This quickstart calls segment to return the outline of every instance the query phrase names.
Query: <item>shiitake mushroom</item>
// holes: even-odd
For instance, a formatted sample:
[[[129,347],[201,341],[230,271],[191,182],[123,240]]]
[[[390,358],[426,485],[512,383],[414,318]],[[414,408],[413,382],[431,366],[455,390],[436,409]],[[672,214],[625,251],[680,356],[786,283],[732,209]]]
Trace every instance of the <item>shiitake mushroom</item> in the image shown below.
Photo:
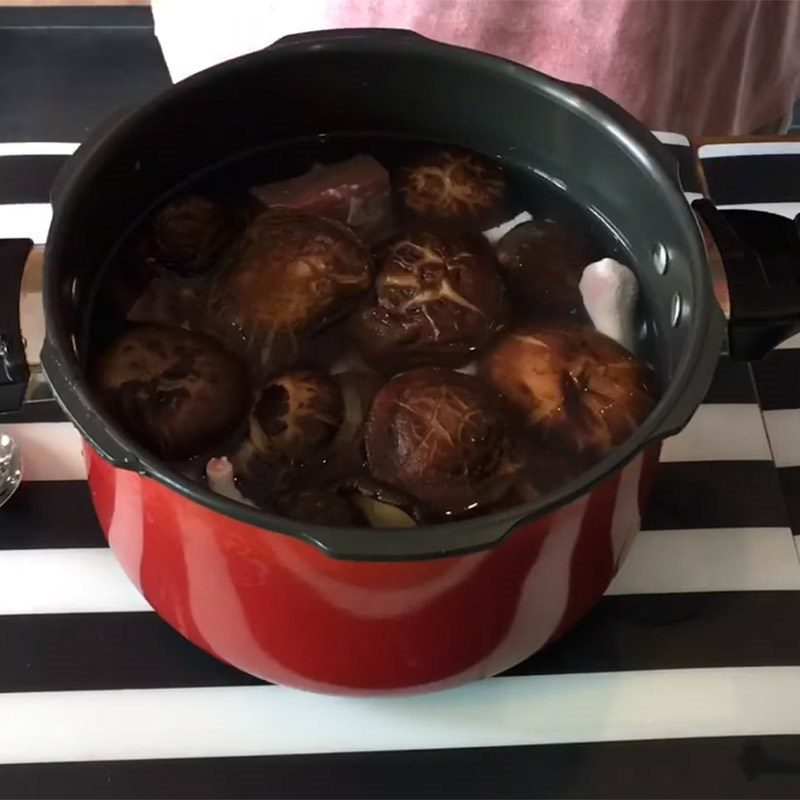
[[[245,494],[260,503],[269,503],[272,496],[288,488],[300,488],[311,482],[317,485],[332,484],[357,472],[362,466],[363,426],[369,404],[379,385],[376,376],[352,371],[333,376],[319,369],[294,368],[278,374],[262,389],[251,410],[248,423],[248,435],[233,459],[236,475],[242,481]]]
[[[496,398],[475,377],[445,369],[421,368],[400,375],[388,382],[376,395],[367,422],[365,439],[368,464],[375,479],[400,489],[429,504],[438,511],[455,516],[462,516],[500,499],[508,490],[520,467],[507,417]]]
[[[547,317],[585,319],[579,283],[584,268],[603,255],[595,244],[583,235],[565,227],[561,223],[546,219],[525,222],[515,227],[499,240],[496,246],[496,255],[512,301],[517,310],[530,316],[531,312]]]
[[[333,489],[328,487],[305,487],[298,489],[284,491],[277,495],[274,506],[276,512],[295,521],[318,524],[340,526],[362,525],[364,520],[359,510]]]
[[[422,227],[413,230],[390,245],[382,258],[376,285],[376,302],[354,315],[351,326],[351,334],[361,355],[376,368],[386,372],[423,365],[457,366],[465,363],[487,344],[504,319],[504,290],[491,249],[477,237],[465,232]]]
[[[126,432],[160,457],[171,460],[186,458],[199,453],[230,433],[238,426],[246,413],[250,392],[249,381],[244,364],[209,337],[182,329],[151,325],[134,327],[114,339],[91,367],[91,381],[103,404]]]
[[[502,206],[506,191],[506,184],[500,165],[473,152],[451,148],[432,149],[400,170],[397,179],[397,189],[406,208],[416,216],[449,221],[476,222],[486,221],[490,214],[499,210]]]
[[[220,265],[220,258],[239,231],[237,215],[227,206],[207,197],[196,195],[184,195],[171,200],[156,213],[146,233],[144,247],[146,257],[159,266],[182,275],[194,276],[208,273]]]
[[[653,408],[656,396],[654,375],[646,364],[612,340],[587,325],[568,322],[530,324],[505,336],[480,362],[478,374],[504,396],[524,417],[541,439],[573,453],[600,456],[625,440],[645,419]]]
[[[369,288],[371,281],[369,253],[357,236],[345,226],[333,221],[281,208],[270,208],[257,216],[247,228],[232,263],[218,276],[210,290],[206,323],[209,331],[220,337],[245,356],[258,376],[273,372],[297,352],[298,340],[350,308],[357,298]]]

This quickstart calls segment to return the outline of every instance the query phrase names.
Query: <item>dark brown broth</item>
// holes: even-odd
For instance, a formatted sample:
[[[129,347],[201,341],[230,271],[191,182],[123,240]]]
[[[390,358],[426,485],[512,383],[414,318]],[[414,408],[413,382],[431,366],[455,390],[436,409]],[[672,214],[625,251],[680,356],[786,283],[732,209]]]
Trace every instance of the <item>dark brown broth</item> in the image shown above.
[[[436,145],[426,142],[384,137],[326,136],[281,144],[220,165],[180,187],[178,194],[192,193],[209,197],[241,210],[243,214],[251,213],[256,204],[247,191],[254,186],[303,174],[316,164],[330,164],[361,154],[370,154],[392,174],[415,154]],[[630,264],[631,260],[623,245],[600,219],[573,201],[566,192],[537,174],[510,163],[503,163],[508,190],[504,211],[496,221],[505,221],[526,210],[536,219],[552,219],[592,240],[602,254]],[[146,216],[119,245],[105,271],[94,308],[90,337],[94,349],[101,348],[127,325],[125,303],[119,303],[119,291],[125,282],[121,277],[136,271],[138,257],[136,243],[150,217]],[[368,369],[356,354],[345,332],[345,321],[336,321],[303,342],[294,363],[336,370],[344,362],[359,364],[361,369]],[[174,466],[192,479],[203,480],[203,467],[209,457],[231,454],[241,442],[246,426],[244,420],[241,429],[224,441],[211,443],[202,455]],[[552,460],[554,473],[559,471],[562,459],[561,454],[540,448],[541,457]],[[520,492],[509,494],[500,505],[506,506],[530,499]],[[525,323],[531,317],[518,310],[505,328]],[[648,337],[642,341],[639,356],[647,360],[652,346]],[[311,469],[324,467],[326,458],[323,453]],[[521,430],[517,434],[528,437],[527,431]],[[477,511],[484,514],[489,508],[483,507]],[[137,292],[133,289],[128,289],[128,296]],[[643,322],[647,315],[639,313]]]

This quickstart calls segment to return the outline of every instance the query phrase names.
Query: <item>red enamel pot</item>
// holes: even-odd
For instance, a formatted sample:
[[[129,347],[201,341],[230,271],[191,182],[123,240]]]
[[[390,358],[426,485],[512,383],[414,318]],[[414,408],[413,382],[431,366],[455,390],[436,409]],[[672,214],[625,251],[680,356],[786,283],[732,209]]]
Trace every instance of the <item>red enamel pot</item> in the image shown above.
[[[357,694],[424,691],[452,686],[509,669],[570,628],[602,596],[639,525],[662,439],[683,427],[705,394],[725,330],[700,229],[679,188],[676,165],[650,134],[620,109],[590,89],[565,84],[506,61],[399,32],[364,30],[298,36],[195,76],[131,113],[111,121],[77,152],[54,189],[54,219],[46,252],[44,292],[47,334],[41,359],[56,396],[85,439],[89,486],[99,519],[116,556],[154,609],[187,638],[219,658],[266,680],[316,691]],[[406,530],[371,530],[300,524],[218,496],[178,474],[127,437],[95,402],[83,377],[88,321],[98,275],[123,234],[164,195],[200,171],[271,143],[327,132],[385,133],[453,143],[524,165],[563,188],[617,232],[636,264],[664,395],[644,426],[586,474],[539,502],[468,520]],[[700,208],[726,260],[736,323],[730,330],[732,350],[740,355],[758,354],[795,329],[799,304],[752,284],[741,293],[743,254],[712,205]],[[17,342],[6,353],[9,374],[24,377]],[[746,296],[759,302],[745,307],[737,298]],[[714,280],[723,296],[724,275]]]

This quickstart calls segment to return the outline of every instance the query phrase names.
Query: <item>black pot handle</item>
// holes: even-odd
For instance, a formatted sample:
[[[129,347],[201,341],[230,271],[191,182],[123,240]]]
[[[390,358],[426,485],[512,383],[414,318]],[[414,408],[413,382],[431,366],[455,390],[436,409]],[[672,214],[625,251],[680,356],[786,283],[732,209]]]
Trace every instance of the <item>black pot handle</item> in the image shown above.
[[[20,296],[22,279],[26,263],[34,243],[28,239],[0,240],[0,413],[16,411],[21,407],[27,386],[29,375],[29,369],[25,353],[25,344],[20,327]]]
[[[793,285],[784,279],[778,284],[772,285],[757,249],[737,233],[724,212],[720,211],[709,199],[699,199],[691,205],[703,233],[717,301],[728,321],[729,352],[734,359],[744,361],[759,360],[783,340],[800,331],[800,238],[797,218],[793,221],[764,212],[746,212],[752,227],[766,226],[767,239],[786,242],[783,259],[791,262],[795,269]]]

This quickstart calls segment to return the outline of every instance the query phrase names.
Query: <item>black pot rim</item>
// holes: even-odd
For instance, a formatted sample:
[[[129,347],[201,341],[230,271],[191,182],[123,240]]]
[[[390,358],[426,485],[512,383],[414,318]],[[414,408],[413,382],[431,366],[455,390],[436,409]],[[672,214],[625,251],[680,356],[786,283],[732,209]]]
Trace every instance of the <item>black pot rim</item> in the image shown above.
[[[118,468],[131,469],[158,481],[191,500],[221,514],[265,530],[298,538],[339,560],[400,561],[457,556],[494,547],[513,530],[564,507],[607,479],[649,446],[676,432],[686,423],[705,393],[722,338],[722,320],[713,298],[700,231],[679,187],[665,168],[658,141],[624,111],[609,101],[600,106],[580,94],[579,89],[513,62],[483,53],[432,41],[408,32],[365,30],[310,33],[280,41],[272,47],[214,66],[168,89],[133,112],[104,135],[80,148],[81,164],[62,184],[46,248],[43,296],[47,329],[42,361],[61,406],[91,446]],[[470,519],[400,530],[378,530],[301,523],[232,501],[171,470],[126,435],[92,400],[59,311],[61,299],[49,266],[60,260],[72,208],[81,201],[92,181],[94,168],[119,139],[182,93],[192,91],[217,78],[261,61],[267,70],[270,60],[314,48],[341,47],[364,52],[374,48],[406,57],[438,55],[496,73],[544,92],[591,120],[600,135],[611,136],[662,184],[674,213],[688,227],[695,252],[688,255],[694,264],[690,346],[684,351],[673,378],[651,415],[625,443],[608,454],[601,462],[544,499]],[[113,437],[127,455],[114,462],[98,443],[100,431]]]

